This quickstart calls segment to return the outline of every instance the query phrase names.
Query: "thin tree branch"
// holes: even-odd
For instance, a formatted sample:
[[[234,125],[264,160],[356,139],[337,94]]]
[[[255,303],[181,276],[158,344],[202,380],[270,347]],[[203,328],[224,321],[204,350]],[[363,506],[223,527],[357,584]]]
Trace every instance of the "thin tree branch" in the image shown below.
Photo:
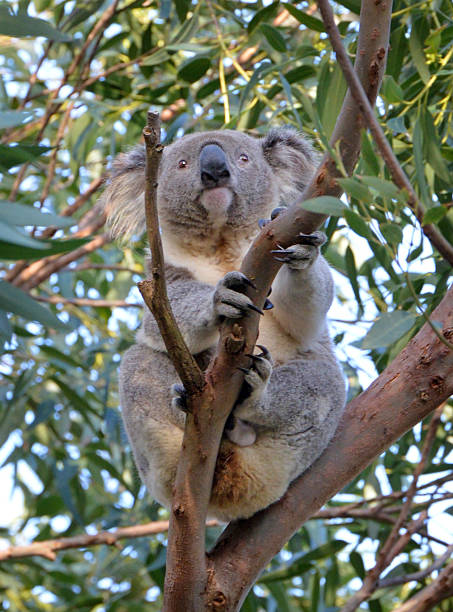
[[[453,544],[448,546],[445,552],[430,566],[420,571],[400,576],[395,576],[379,580],[378,584],[378,588],[388,588],[404,584],[413,581],[421,581],[423,580],[435,571],[440,569],[446,561],[450,559],[453,553]]]
[[[437,578],[426,587],[392,612],[427,612],[434,609],[437,604],[453,595],[453,561],[442,570]]]
[[[143,131],[146,149],[146,172],[145,205],[146,223],[148,238],[152,256],[151,267],[152,279],[139,282],[138,287],[148,307],[154,315],[172,363],[175,367],[186,390],[191,395],[200,391],[204,385],[204,376],[190,352],[175,321],[167,294],[162,244],[160,234],[156,199],[158,168],[163,148],[160,142],[160,121],[159,114],[151,111],[148,114],[148,122]]]
[[[407,204],[413,212],[420,223],[422,231],[443,257],[453,266],[453,247],[438,230],[433,224],[423,225],[425,209],[419,200],[409,180],[405,174],[390,146],[381,127],[376,119],[373,108],[369,101],[362,85],[352,65],[342,42],[341,36],[335,22],[333,13],[328,0],[319,0],[318,5],[333,48],[350,90],[370,131],[389,170],[394,182],[400,189],[405,190],[408,194]]]
[[[143,308],[143,303],[132,303],[121,300],[108,300],[84,298],[68,298],[57,295],[48,296],[32,295],[35,300],[52,304],[68,304],[78,306],[86,306],[100,308],[98,307],[117,308]]]
[[[119,540],[127,538],[139,538],[164,532],[168,530],[169,521],[153,521],[146,524],[122,527],[118,528],[114,531],[104,531],[93,534],[84,534],[76,536],[36,542],[22,546],[12,546],[0,551],[0,561],[4,561],[19,558],[23,558],[33,556],[40,556],[55,561],[57,551],[78,548],[84,548],[96,545],[101,545],[118,546]],[[219,525],[217,521],[208,521],[205,527],[215,527]]]

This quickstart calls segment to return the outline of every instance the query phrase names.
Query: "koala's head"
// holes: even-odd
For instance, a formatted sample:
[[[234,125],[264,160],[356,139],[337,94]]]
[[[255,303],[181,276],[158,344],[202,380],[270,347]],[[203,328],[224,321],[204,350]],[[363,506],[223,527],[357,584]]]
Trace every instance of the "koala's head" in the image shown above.
[[[292,203],[302,192],[315,169],[316,156],[310,144],[293,130],[283,128],[271,130],[265,138],[257,139],[243,133],[230,130],[206,132],[187,135],[164,149],[159,171],[157,198],[160,222],[164,231],[174,234],[190,233],[204,238],[227,227],[237,231],[256,227],[258,219],[269,215],[270,211],[278,205]],[[112,180],[104,195],[105,206],[114,232],[123,237],[144,227],[144,208],[143,201],[145,157],[143,147],[137,147],[128,153],[120,156],[114,162]]]

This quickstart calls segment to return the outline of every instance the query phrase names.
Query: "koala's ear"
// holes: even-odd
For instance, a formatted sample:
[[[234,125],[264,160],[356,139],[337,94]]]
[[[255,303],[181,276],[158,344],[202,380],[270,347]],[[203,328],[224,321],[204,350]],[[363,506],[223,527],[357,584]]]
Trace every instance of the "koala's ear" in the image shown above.
[[[118,155],[113,162],[107,186],[102,195],[98,204],[105,212],[107,216],[107,222],[114,237],[124,241],[131,237],[134,233],[143,231],[145,224],[145,217],[143,196],[145,185],[145,150],[143,146],[138,146],[125,153]]]
[[[262,141],[264,157],[271,167],[277,179],[282,197],[286,204],[289,204],[300,195],[313,175],[318,163],[318,157],[310,142],[296,131],[289,128],[273,128]]]

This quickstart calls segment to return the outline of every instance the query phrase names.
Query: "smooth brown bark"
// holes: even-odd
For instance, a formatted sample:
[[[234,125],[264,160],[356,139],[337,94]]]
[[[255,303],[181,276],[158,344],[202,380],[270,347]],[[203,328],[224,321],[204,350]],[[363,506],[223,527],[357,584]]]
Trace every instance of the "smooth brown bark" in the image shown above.
[[[317,511],[328,500],[358,474],[377,456],[408,430],[434,410],[453,393],[453,352],[438,339],[429,325],[425,324],[417,335],[368,389],[348,404],[344,417],[334,439],[326,450],[310,469],[294,482],[281,500],[248,520],[230,524],[210,555],[210,565],[216,578],[215,590],[228,594],[228,604],[224,610],[236,610],[261,571],[297,529]],[[450,341],[453,336],[453,286],[431,317],[441,323],[443,335]]]
[[[258,316],[253,313],[239,323],[223,326],[217,352],[206,373],[206,387],[201,397],[192,403],[192,414],[188,415],[179,464],[176,477],[170,523],[164,605],[164,612],[198,612],[205,609],[232,610],[230,592],[215,588],[216,577],[210,572],[208,577],[204,552],[204,525],[216,459],[224,426],[241,386],[242,374],[237,371],[237,366],[246,366],[244,354],[252,351],[258,334]],[[323,223],[325,216],[304,211],[296,204],[268,225],[253,243],[240,269],[256,283],[259,289],[250,296],[257,306],[261,307],[279,267],[270,252],[278,243],[285,247],[293,243],[300,232],[311,233]],[[362,3],[361,24],[355,68],[371,102],[374,106],[385,65],[391,16],[391,3],[366,0]],[[332,137],[332,144],[338,143],[344,166],[351,172],[359,156],[362,121],[358,107],[353,98],[347,94]],[[338,175],[334,161],[326,156],[302,199],[324,194],[337,195],[342,192],[335,179]],[[261,549],[263,543],[252,538],[247,549],[256,558],[256,548]]]

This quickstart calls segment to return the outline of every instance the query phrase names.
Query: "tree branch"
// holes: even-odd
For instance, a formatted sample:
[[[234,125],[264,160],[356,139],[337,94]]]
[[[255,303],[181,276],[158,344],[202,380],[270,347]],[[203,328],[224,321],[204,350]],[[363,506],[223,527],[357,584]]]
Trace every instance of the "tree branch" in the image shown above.
[[[146,150],[146,168],[145,209],[147,233],[152,256],[151,266],[152,280],[146,280],[138,283],[138,287],[146,304],[153,314],[156,320],[170,358],[177,371],[182,382],[189,395],[198,394],[204,385],[204,376],[190,352],[175,321],[167,294],[162,243],[161,242],[156,198],[158,169],[163,147],[160,142],[160,122],[159,113],[149,111],[148,116],[148,122],[143,131]]]
[[[236,566],[233,571],[229,562],[215,566],[222,575],[218,580],[211,571],[206,585],[206,564],[204,552],[204,525],[212,484],[213,474],[224,425],[238,394],[244,376],[236,368],[247,365],[248,360],[243,354],[252,352],[258,333],[258,315],[251,313],[246,319],[222,326],[217,351],[206,373],[206,387],[199,401],[193,405],[193,414],[187,417],[182,447],[175,481],[167,557],[167,568],[164,605],[165,612],[178,612],[182,605],[187,612],[196,612],[209,606],[224,610],[235,610],[240,600],[244,597],[257,574],[268,561],[269,548],[265,546],[267,554],[260,555],[266,537],[261,531],[259,540],[251,534],[247,541],[247,558],[242,558],[243,565],[251,568]],[[295,204],[266,226],[251,246],[241,266],[241,271],[254,281],[258,289],[248,296],[261,308],[280,265],[269,252],[279,244],[284,247],[292,245],[300,232],[311,233],[323,223],[326,216],[305,211]],[[391,10],[391,3],[363,2],[356,65],[356,69],[367,90],[370,100],[374,105],[382,77],[388,44]],[[333,148],[338,143],[345,168],[350,172],[359,156],[361,119],[358,108],[351,96],[347,94],[332,137]],[[324,194],[339,195],[342,191],[335,179],[339,174],[333,159],[326,155],[301,200]],[[281,547],[293,531],[288,531],[276,548],[272,548],[271,558]],[[266,524],[266,530],[275,531],[275,525]],[[242,568],[247,578],[242,581]],[[303,517],[296,524],[296,529],[302,521]],[[237,584],[240,577],[242,589]],[[245,541],[239,537],[241,546]]]
[[[392,612],[427,612],[434,609],[435,605],[453,595],[453,561],[440,572],[437,578],[426,587]]]
[[[453,247],[438,230],[433,224],[422,225],[425,213],[425,209],[419,200],[409,180],[405,174],[390,146],[380,125],[377,120],[372,106],[369,101],[362,85],[352,65],[342,42],[341,36],[335,22],[333,13],[328,0],[319,0],[318,5],[328,34],[339,64],[352,94],[388,168],[394,182],[400,189],[405,190],[408,194],[407,204],[413,212],[420,223],[422,231],[443,257],[453,266]]]
[[[169,523],[168,521],[153,521],[146,524],[122,527],[118,528],[114,531],[102,531],[92,535],[88,534],[84,534],[76,536],[36,542],[22,546],[12,546],[4,550],[0,550],[0,561],[4,561],[17,558],[23,558],[33,556],[40,556],[48,559],[52,561],[56,559],[56,552],[62,550],[78,548],[84,548],[101,544],[113,546],[118,546],[119,540],[127,538],[139,538],[167,531]],[[205,527],[213,527],[218,526],[217,521],[208,521]]]
[[[232,598],[229,609],[233,610],[243,599],[261,570],[281,548],[291,535],[329,499],[364,469],[371,461],[409,429],[425,417],[453,393],[453,355],[426,324],[368,389],[349,403],[333,441],[313,466],[293,483],[280,501],[248,520],[228,525],[210,556],[210,566],[216,574],[216,589],[229,594]],[[451,338],[453,334],[453,286],[433,314],[434,319],[442,324],[443,334]]]

